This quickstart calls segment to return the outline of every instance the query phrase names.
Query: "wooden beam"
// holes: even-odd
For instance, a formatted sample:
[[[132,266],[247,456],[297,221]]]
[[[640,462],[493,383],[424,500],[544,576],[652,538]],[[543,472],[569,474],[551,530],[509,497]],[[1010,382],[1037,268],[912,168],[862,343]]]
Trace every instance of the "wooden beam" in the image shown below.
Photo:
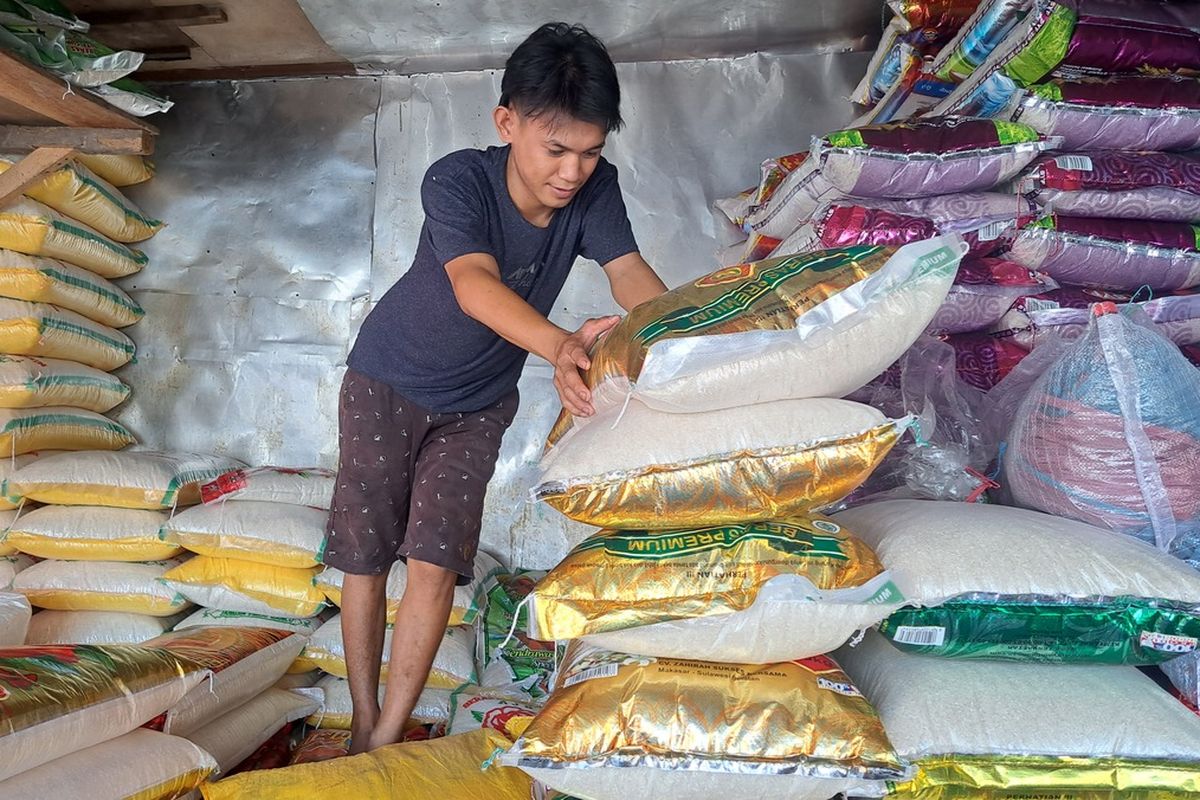
[[[0,174],[0,208],[4,207],[17,198],[27,188],[73,155],[75,151],[71,148],[42,147],[27,155],[6,171]]]
[[[192,59],[192,47],[188,46],[164,46],[162,47],[144,47],[134,48],[144,53],[147,61],[167,62],[170,61],[184,61]]]
[[[30,126],[0,125],[0,152],[22,152],[44,147],[68,147],[84,153],[149,155],[153,152],[155,137],[146,130],[129,129],[78,128],[53,126]]]
[[[138,23],[169,23],[178,27],[195,26],[226,23],[228,19],[226,12],[221,6],[201,4],[189,4],[172,6],[157,6],[128,9],[116,9],[91,11],[86,14],[92,30]]]
[[[64,81],[4,51],[0,51],[0,97],[64,125],[86,127],[137,129],[158,133],[153,126],[127,114],[88,94],[82,89],[70,89]]]

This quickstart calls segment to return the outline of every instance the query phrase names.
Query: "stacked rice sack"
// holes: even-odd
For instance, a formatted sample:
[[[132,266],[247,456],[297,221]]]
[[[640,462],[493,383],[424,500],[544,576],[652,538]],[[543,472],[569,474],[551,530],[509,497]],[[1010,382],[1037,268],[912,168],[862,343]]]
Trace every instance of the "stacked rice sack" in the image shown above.
[[[1200,719],[1176,703],[1136,666],[1167,665],[1195,648],[1200,630],[1200,573],[1144,542],[1080,522],[1003,506],[905,500],[866,504],[832,516],[837,523],[853,527],[873,549],[911,605],[896,611],[859,645],[843,648],[835,656],[878,711],[898,753],[917,767],[910,780],[891,786],[891,793],[902,798],[1005,796],[1121,796],[1192,797],[1200,788]]]
[[[911,345],[944,300],[965,247],[960,237],[948,236],[901,246],[859,245],[739,265],[712,273],[634,309],[596,348],[585,376],[598,413],[587,420],[562,416],[551,434],[536,495],[573,519],[603,527],[539,581],[528,598],[528,639],[568,641],[548,698],[503,760],[560,791],[598,800],[642,796],[823,798],[842,791],[881,792],[885,782],[906,776],[870,706],[827,653],[901,604],[902,598],[873,553],[852,531],[815,512],[857,488],[896,441],[909,420],[889,420],[873,408],[835,398],[857,389]]]
[[[190,605],[186,598],[159,580],[170,570],[183,565],[184,549],[160,538],[160,530],[174,509],[199,502],[198,485],[228,469],[234,462],[213,456],[143,452],[86,451],[48,454],[25,462],[8,476],[2,490],[9,503],[17,505],[0,540],[7,549],[41,560],[21,571],[12,579],[12,590],[21,593],[39,611],[31,620],[26,642],[32,644],[132,644],[150,639],[171,629]]]
[[[81,156],[60,166],[26,190],[25,195],[0,210],[0,451],[5,457],[40,450],[117,450],[135,442],[132,432],[104,415],[127,399],[130,389],[112,373],[134,357],[134,342],[122,331],[143,317],[143,308],[113,281],[133,275],[146,266],[146,255],[131,245],[152,237],[164,224],[144,214],[106,176],[122,186],[146,180],[154,173],[141,157]],[[0,173],[18,163],[20,156],[0,156]]]

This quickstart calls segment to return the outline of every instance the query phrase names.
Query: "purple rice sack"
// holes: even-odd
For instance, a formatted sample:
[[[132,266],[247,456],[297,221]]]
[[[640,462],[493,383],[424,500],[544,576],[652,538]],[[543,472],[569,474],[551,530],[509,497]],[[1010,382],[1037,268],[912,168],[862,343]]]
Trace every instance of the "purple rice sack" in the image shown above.
[[[1079,216],[1190,222],[1200,220],[1200,158],[1176,153],[1119,151],[1107,150],[1042,157],[1030,166],[1018,182],[1017,190],[1050,212]]]
[[[1183,223],[1051,215],[1032,223],[1019,232],[1012,244],[1008,257],[1032,270],[1043,272],[1061,283],[1109,289],[1136,291],[1145,285],[1156,291],[1190,288],[1200,283],[1200,227]]]

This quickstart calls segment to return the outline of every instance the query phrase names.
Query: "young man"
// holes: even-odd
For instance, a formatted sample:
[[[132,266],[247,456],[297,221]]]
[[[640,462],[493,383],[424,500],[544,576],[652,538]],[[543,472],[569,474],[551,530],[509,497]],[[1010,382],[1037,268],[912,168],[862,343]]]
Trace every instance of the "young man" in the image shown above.
[[[339,468],[323,561],[345,572],[341,618],[353,706],[352,752],[359,752],[397,741],[426,679],[450,614],[454,586],[469,583],[479,538],[485,488],[493,472],[502,437],[517,410],[517,380],[529,352],[554,365],[554,385],[566,410],[584,417],[594,412],[579,370],[588,367],[588,350],[619,318],[591,319],[571,333],[546,319],[577,255],[599,262],[607,274],[614,299],[626,310],[665,291],[665,286],[639,254],[618,185],[616,169],[600,156],[607,135],[621,126],[617,72],[602,43],[581,27],[555,23],[541,27],[513,52],[506,65],[499,105],[492,114],[503,147],[453,152],[429,168],[421,189],[425,220],[412,268],[386,293],[364,323],[350,356],[339,405]],[[383,708],[376,700],[385,627],[387,574],[397,558],[407,562],[407,584],[395,623]]]

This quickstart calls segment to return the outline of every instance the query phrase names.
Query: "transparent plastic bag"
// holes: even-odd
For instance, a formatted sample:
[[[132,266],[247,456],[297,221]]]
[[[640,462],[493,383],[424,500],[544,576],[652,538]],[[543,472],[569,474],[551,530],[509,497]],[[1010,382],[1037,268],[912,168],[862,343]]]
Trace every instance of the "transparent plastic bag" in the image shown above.
[[[1119,314],[1114,304],[1097,305],[1085,336],[1068,346],[1035,350],[1035,356],[1057,349],[1047,367],[1012,411],[1012,426],[1007,436],[1003,475],[1014,503],[1060,516],[1070,517],[1140,538],[1184,559],[1195,558],[1200,547],[1200,495],[1194,489],[1200,465],[1200,373],[1136,308]]]

